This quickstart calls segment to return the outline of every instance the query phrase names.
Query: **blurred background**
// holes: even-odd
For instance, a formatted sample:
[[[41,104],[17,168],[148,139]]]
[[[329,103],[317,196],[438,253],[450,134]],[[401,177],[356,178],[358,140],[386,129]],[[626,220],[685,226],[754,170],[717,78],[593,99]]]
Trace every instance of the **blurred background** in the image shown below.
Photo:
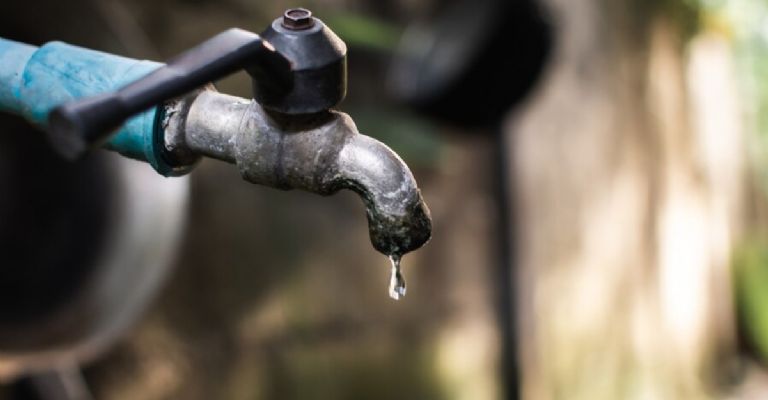
[[[763,0],[275,0],[33,0],[0,4],[0,36],[38,45],[57,40],[136,58],[164,61],[231,26],[259,32],[288,7],[306,6],[349,45],[349,93],[340,110],[351,114],[361,132],[385,142],[404,158],[415,174],[434,218],[433,241],[403,259],[409,294],[399,302],[388,298],[389,264],[370,244],[360,198],[345,191],[329,198],[250,185],[230,165],[205,159],[187,179],[156,178],[149,166],[102,153],[74,166],[54,159],[39,133],[12,115],[0,117],[0,243],[3,271],[0,275],[0,338],[12,337],[0,346],[0,399],[61,398],[56,390],[39,390],[52,380],[43,371],[18,367],[32,343],[60,340],[64,331],[35,325],[75,302],[79,279],[100,266],[88,254],[111,227],[133,224],[133,241],[118,241],[115,269],[130,270],[134,281],[118,274],[102,298],[133,305],[120,329],[86,350],[87,357],[50,368],[73,372],[95,399],[760,399],[768,398],[768,4]],[[138,170],[123,188],[98,188],[88,176],[118,161]],[[131,208],[147,187],[167,188],[164,200],[115,218],[102,204]],[[240,74],[216,83],[221,92],[250,98],[250,78]],[[72,306],[74,316],[96,312]],[[116,312],[104,305],[106,320]]]

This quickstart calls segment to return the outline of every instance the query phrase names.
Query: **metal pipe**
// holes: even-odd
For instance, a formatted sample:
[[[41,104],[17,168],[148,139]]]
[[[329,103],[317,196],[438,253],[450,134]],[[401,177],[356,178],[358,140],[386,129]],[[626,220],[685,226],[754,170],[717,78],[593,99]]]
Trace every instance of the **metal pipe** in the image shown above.
[[[186,100],[190,105],[186,113],[178,116],[185,119],[183,125],[184,132],[180,132],[181,142],[186,144],[187,148],[197,154],[235,164],[234,152],[233,133],[239,130],[242,119],[250,105],[251,101],[241,98],[211,91],[204,91],[195,98]],[[172,141],[169,132],[178,132],[171,130],[166,131],[166,142]],[[209,95],[213,93],[217,95]]]
[[[171,114],[166,131],[166,142],[185,143],[187,149],[199,154],[237,164],[244,179],[250,182],[286,190],[299,189],[323,195],[330,195],[342,189],[352,190],[359,194],[366,204],[371,242],[376,249],[384,254],[398,256],[421,247],[431,237],[431,221],[429,212],[411,172],[399,156],[381,142],[360,134],[351,118],[344,113],[333,111],[303,116],[286,116],[267,112],[256,102],[207,90],[196,96],[184,111]]]

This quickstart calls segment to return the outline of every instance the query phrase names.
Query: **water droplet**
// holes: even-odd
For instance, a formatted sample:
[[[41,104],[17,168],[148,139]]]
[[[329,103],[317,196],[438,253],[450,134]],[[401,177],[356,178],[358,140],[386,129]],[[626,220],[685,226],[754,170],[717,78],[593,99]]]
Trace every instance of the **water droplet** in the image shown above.
[[[389,257],[392,265],[389,289],[389,295],[393,300],[398,300],[406,294],[406,283],[401,273],[400,267],[401,255],[390,255]]]

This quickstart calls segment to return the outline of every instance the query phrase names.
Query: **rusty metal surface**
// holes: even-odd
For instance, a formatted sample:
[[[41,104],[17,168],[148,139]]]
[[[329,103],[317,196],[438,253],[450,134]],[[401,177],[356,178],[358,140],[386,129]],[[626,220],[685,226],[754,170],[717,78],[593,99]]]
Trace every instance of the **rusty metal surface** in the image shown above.
[[[172,124],[183,130],[187,145],[195,152],[210,157],[237,164],[244,179],[250,182],[282,189],[299,189],[323,195],[330,195],[342,189],[349,189],[360,195],[366,205],[371,242],[377,250],[387,255],[401,255],[421,247],[431,237],[431,221],[429,212],[411,172],[399,156],[381,142],[358,133],[355,124],[347,114],[334,111],[300,117],[286,117],[268,113],[256,102],[222,94],[212,91],[205,91],[195,98],[193,103],[185,112],[175,113],[169,118],[183,120]]]

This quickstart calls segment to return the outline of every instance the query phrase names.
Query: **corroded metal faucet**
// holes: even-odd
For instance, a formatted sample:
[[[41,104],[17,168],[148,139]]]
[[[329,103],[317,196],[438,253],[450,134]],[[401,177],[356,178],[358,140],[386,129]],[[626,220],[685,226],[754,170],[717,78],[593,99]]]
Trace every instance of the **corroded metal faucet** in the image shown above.
[[[65,158],[76,159],[100,146],[149,163],[159,172],[169,177],[188,173],[202,156],[235,163],[246,181],[282,189],[301,189],[327,196],[345,188],[360,194],[366,205],[372,246],[394,259],[425,244],[431,236],[431,218],[411,171],[397,155],[385,145],[359,133],[350,116],[333,109],[346,95],[346,46],[323,22],[304,9],[292,9],[276,20],[260,35],[237,29],[224,32],[164,64],[133,60],[55,42],[39,48],[0,39],[0,109],[20,114],[45,129],[54,148]],[[253,77],[254,100],[220,94],[208,83],[242,69]]]
[[[349,189],[358,193],[366,203],[371,242],[377,250],[387,255],[401,255],[420,247],[430,238],[431,224],[429,213],[412,174],[400,157],[382,143],[359,133],[352,119],[346,114],[334,110],[298,117],[271,113],[258,103],[208,90],[204,90],[170,106],[165,125],[166,143],[174,144],[168,151],[181,157],[200,155],[236,164],[245,180],[254,183],[282,189],[300,189],[324,195],[330,195],[342,189]]]

